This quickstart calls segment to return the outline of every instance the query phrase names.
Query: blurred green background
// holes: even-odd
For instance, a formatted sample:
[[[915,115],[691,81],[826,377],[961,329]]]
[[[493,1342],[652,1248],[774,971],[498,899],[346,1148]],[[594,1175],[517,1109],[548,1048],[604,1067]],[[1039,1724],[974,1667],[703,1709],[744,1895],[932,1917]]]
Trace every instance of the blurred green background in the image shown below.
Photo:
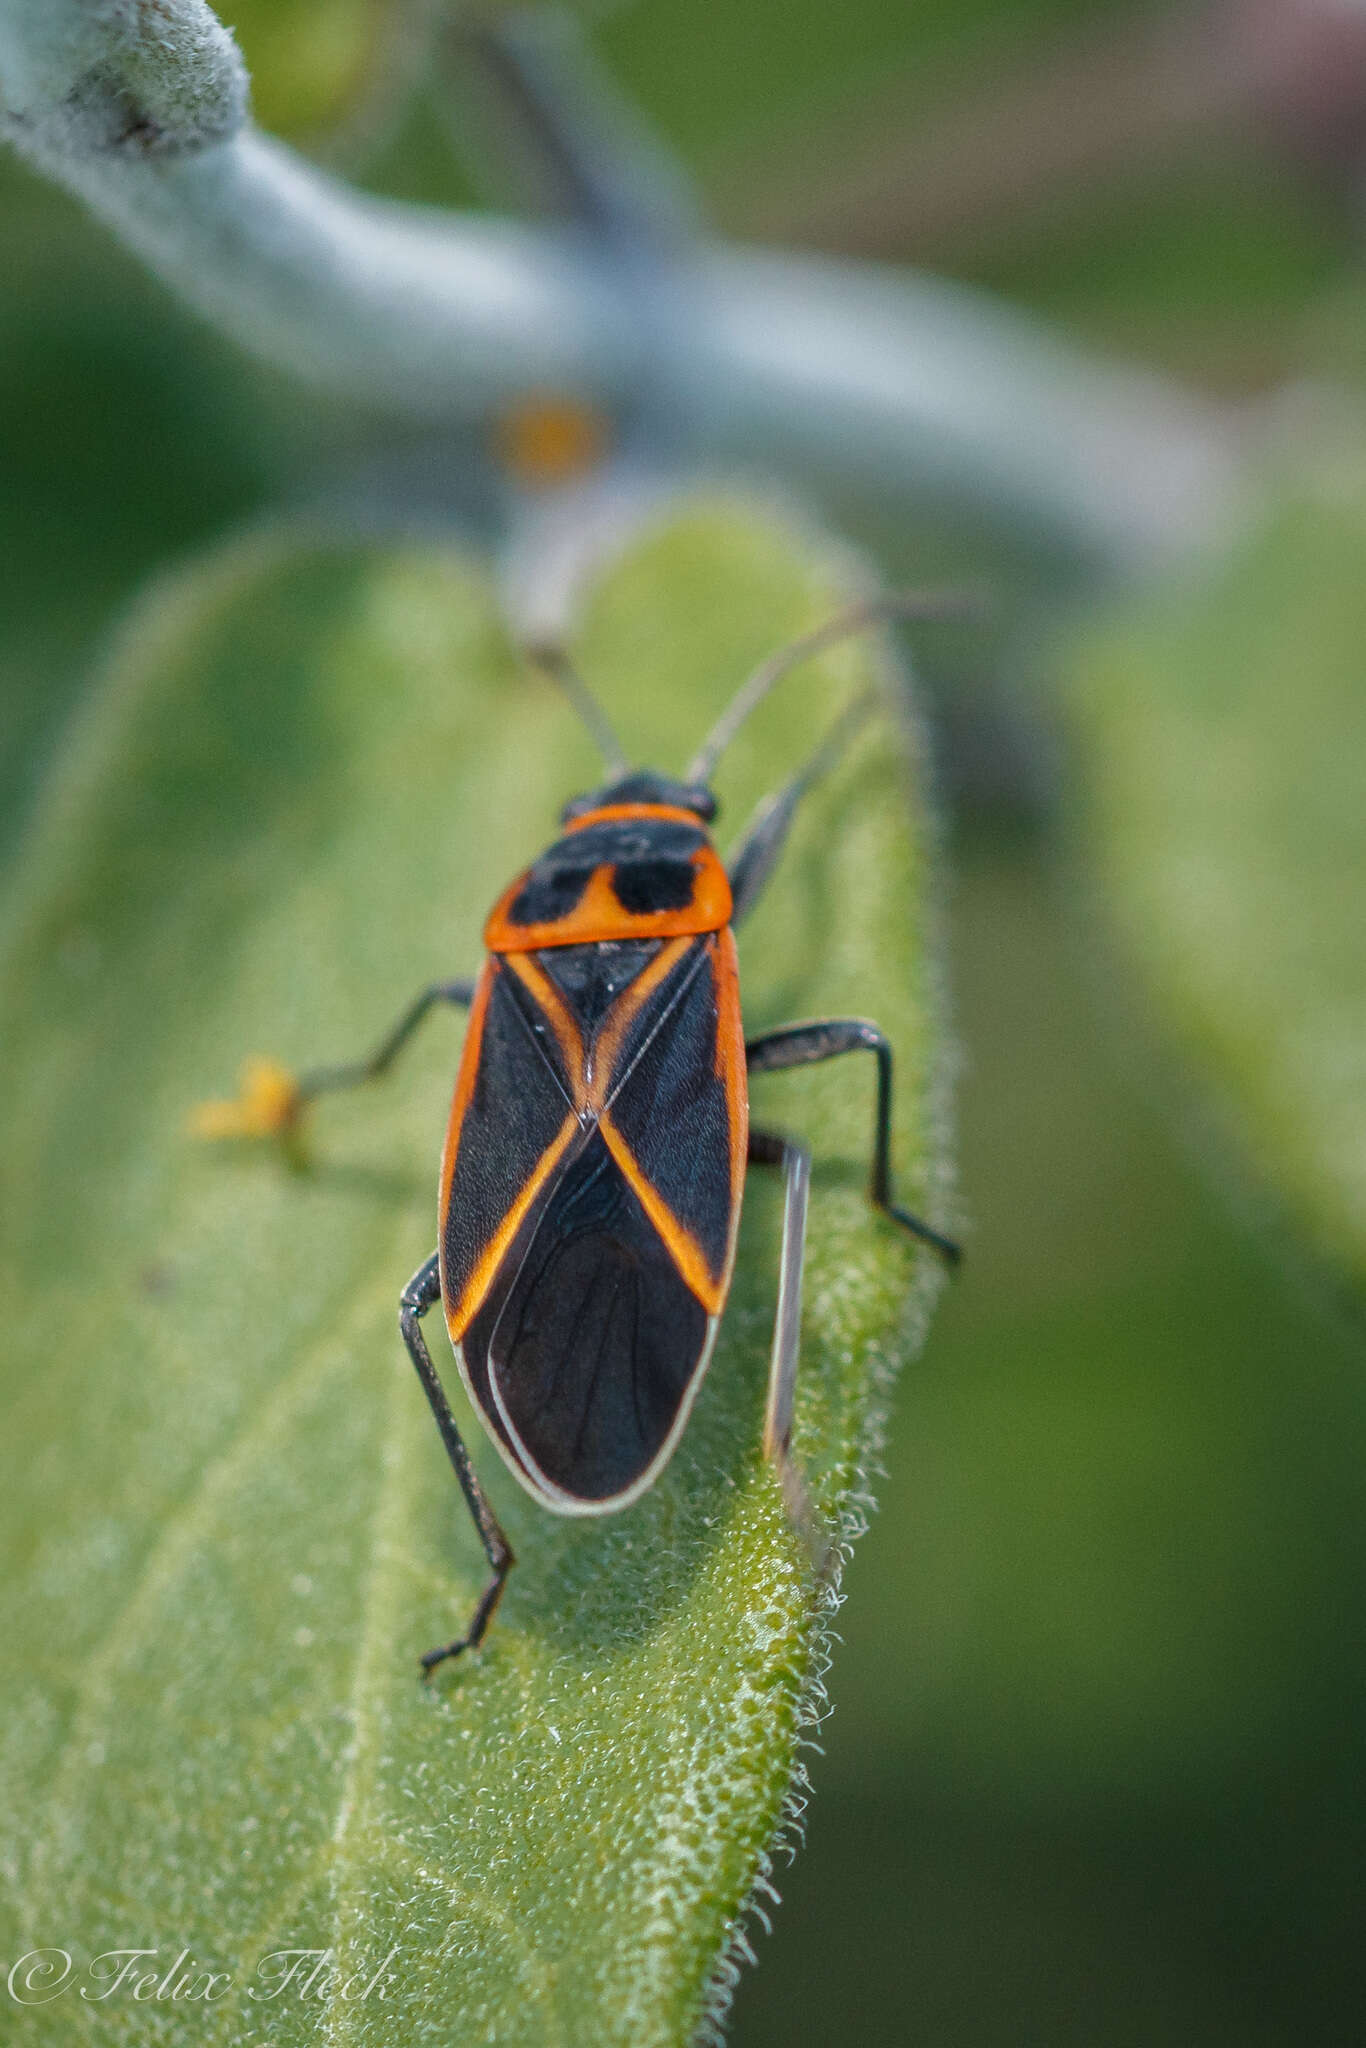
[[[733,2041],[1239,2045],[1343,2042],[1360,2035],[1366,1821],[1365,1411],[1360,1320],[1265,1220],[1236,1159],[1191,1116],[1188,1083],[1116,957],[1068,843],[1048,647],[1035,646],[1029,675],[934,675],[949,848],[948,954],[964,1063],[959,1099],[970,1260],[898,1396],[878,1519],[853,1563],[804,1853],[778,1880],[785,1902],[736,2003]],[[1352,381],[1364,366],[1359,238],[1366,146],[1366,43],[1341,41],[1346,10],[1299,0],[1202,7],[1091,0],[730,0],[637,0],[587,11],[600,55],[680,153],[722,230],[922,263],[994,288],[1090,343],[1147,361],[1244,407],[1318,373]],[[5,158],[0,181],[0,858],[12,850],[91,666],[122,605],[158,567],[266,508],[310,498],[389,445],[385,422],[338,414],[218,343],[65,200]],[[436,89],[407,93],[399,4],[245,0],[221,11],[240,30],[263,121],[381,190],[445,202],[471,195]],[[984,580],[1005,571],[984,535],[965,550]],[[904,538],[888,563],[900,575],[920,559]]]

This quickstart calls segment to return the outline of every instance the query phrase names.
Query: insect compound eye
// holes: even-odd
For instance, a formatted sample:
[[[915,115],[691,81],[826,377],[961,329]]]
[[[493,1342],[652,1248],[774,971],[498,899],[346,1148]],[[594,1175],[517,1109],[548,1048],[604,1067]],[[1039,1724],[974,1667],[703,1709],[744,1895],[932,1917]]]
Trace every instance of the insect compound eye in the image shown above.
[[[703,822],[708,823],[714,820],[717,812],[717,803],[714,794],[704,785],[693,785],[686,790],[683,797],[684,806],[694,811]]]

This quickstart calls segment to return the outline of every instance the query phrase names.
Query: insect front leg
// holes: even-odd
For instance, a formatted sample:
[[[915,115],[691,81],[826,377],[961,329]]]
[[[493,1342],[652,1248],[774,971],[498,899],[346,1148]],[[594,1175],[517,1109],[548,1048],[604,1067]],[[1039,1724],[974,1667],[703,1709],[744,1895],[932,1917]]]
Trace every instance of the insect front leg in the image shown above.
[[[199,1104],[189,1120],[192,1134],[206,1139],[259,1138],[292,1134],[305,1107],[320,1094],[351,1088],[383,1076],[434,1005],[444,1003],[468,1008],[475,996],[476,982],[466,979],[431,984],[419,994],[369,1056],[355,1062],[314,1069],[298,1076],[272,1059],[257,1059],[246,1062],[239,1096],[235,1100]]]
[[[867,692],[850,705],[820,747],[782,789],[762,801],[731,859],[729,873],[733,898],[732,923],[737,928],[755,906],[783,850],[798,808],[807,791],[834,767],[875,706],[876,696]]]
[[[890,1150],[893,1056],[889,1041],[876,1025],[862,1019],[830,1019],[795,1025],[770,1032],[746,1044],[746,1057],[749,1074],[818,1063],[859,1049],[876,1053],[878,1080],[873,1152],[869,1189],[870,1199],[909,1232],[934,1247],[949,1264],[956,1265],[962,1256],[960,1246],[891,1200]]]
[[[488,1502],[461,1437],[439,1377],[429,1355],[420,1324],[428,1309],[440,1299],[441,1289],[438,1254],[433,1254],[405,1288],[400,1301],[400,1327],[403,1339],[425,1391],[452,1466],[488,1560],[491,1574],[464,1635],[421,1656],[423,1671],[429,1674],[439,1663],[481,1645],[516,1557]]]

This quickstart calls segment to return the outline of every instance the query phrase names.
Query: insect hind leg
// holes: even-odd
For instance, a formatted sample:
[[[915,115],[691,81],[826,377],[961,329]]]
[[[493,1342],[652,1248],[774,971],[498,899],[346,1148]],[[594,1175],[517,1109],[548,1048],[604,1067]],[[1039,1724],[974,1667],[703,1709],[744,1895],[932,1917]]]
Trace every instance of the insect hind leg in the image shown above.
[[[488,1502],[453,1417],[445,1391],[431,1359],[421,1327],[421,1319],[440,1298],[439,1255],[433,1254],[414,1276],[400,1298],[400,1330],[426,1395],[490,1567],[490,1576],[464,1634],[420,1657],[424,1673],[429,1674],[442,1662],[481,1645],[516,1557]]]
[[[810,1148],[776,1133],[751,1127],[749,1141],[750,1163],[783,1166],[785,1179],[778,1303],[776,1307],[762,1447],[776,1467],[790,1519],[804,1538],[818,1573],[825,1572],[831,1555],[831,1543],[821,1528],[806,1481],[790,1450],[800,1344],[801,1298],[811,1161]]]
[[[792,1430],[794,1390],[800,1342],[801,1296],[812,1153],[808,1148],[773,1132],[751,1130],[749,1155],[752,1163],[783,1165],[785,1180],[778,1300],[775,1317],[763,1441],[764,1452],[780,1462],[787,1458]]]

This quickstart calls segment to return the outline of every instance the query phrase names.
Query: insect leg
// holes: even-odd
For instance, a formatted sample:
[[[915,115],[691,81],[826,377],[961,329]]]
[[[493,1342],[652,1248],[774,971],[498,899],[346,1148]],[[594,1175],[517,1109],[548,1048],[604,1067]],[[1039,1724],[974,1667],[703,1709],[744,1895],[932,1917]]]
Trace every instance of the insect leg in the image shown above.
[[[429,1673],[442,1661],[481,1644],[501,1596],[506,1578],[516,1558],[488,1502],[458,1430],[443,1387],[428,1352],[419,1321],[440,1297],[439,1259],[434,1253],[408,1284],[400,1300],[400,1324],[403,1340],[425,1390],[444,1444],[492,1572],[464,1635],[421,1656],[423,1671]]]
[[[829,1019],[782,1028],[747,1043],[746,1056],[749,1074],[816,1063],[853,1051],[868,1050],[877,1054],[878,1082],[873,1153],[869,1193],[871,1200],[911,1233],[936,1248],[949,1264],[959,1263],[961,1247],[894,1202],[891,1195],[890,1151],[893,1056],[889,1041],[876,1025],[861,1019]]]
[[[749,1137],[749,1162],[783,1166],[786,1177],[778,1295],[765,1414],[763,1448],[776,1465],[790,1518],[805,1538],[818,1572],[825,1570],[831,1546],[819,1525],[804,1477],[791,1456],[790,1444],[800,1343],[801,1295],[811,1163],[810,1149],[779,1134],[751,1126]]]
[[[779,1280],[763,1440],[765,1453],[782,1463],[786,1459],[791,1435],[795,1381],[800,1339],[802,1276],[811,1164],[810,1149],[773,1132],[751,1129],[749,1153],[751,1163],[782,1164],[785,1175],[784,1208]]]
[[[277,1137],[292,1138],[304,1107],[319,1094],[358,1085],[385,1073],[427,1012],[439,1001],[467,1007],[473,999],[476,983],[464,980],[429,985],[409,1007],[369,1058],[348,1064],[315,1069],[299,1077],[273,1059],[254,1059],[244,1065],[240,1096],[232,1100],[201,1103],[191,1113],[188,1126],[194,1135],[207,1140]]]
[[[350,1088],[380,1077],[386,1072],[431,1009],[439,1002],[467,1008],[473,999],[476,984],[472,979],[429,984],[407,1008],[387,1035],[368,1057],[354,1062],[311,1070],[300,1077],[297,1084],[297,1099],[300,1107],[322,1093]]]
[[[854,700],[836,723],[819,749],[784,787],[761,802],[729,867],[733,902],[732,924],[737,926],[755,905],[786,841],[798,804],[810,788],[836,765],[842,753],[878,702],[876,692],[867,692]]]

